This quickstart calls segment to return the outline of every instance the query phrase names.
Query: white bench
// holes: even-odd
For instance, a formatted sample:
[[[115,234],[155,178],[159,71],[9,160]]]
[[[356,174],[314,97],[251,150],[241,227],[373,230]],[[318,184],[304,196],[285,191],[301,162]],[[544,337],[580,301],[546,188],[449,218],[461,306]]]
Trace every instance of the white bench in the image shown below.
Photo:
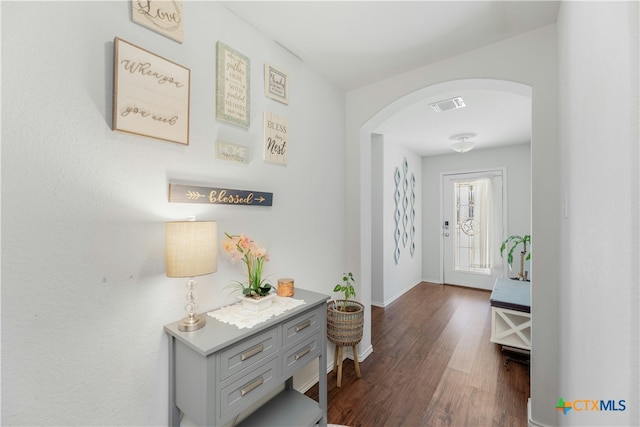
[[[490,298],[492,314],[491,342],[500,344],[504,347],[523,350],[527,352],[531,350],[531,282],[506,279],[496,279]]]

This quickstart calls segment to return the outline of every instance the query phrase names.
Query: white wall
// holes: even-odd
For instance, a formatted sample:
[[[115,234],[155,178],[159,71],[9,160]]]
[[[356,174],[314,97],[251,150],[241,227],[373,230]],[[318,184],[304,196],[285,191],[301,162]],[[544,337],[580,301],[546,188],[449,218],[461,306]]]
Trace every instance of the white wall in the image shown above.
[[[371,134],[372,184],[372,188],[381,189],[372,193],[372,198],[371,213],[372,217],[371,230],[372,253],[371,274],[371,300],[374,305],[383,305],[379,302],[384,300],[384,277],[385,271],[384,258],[386,250],[384,243],[384,223],[385,217],[384,200],[386,195],[383,189],[386,176],[384,169],[384,135],[378,134]]]
[[[626,410],[618,412],[607,411],[571,412],[559,419],[561,425],[586,426],[640,425],[639,387],[639,322],[638,193],[639,173],[638,130],[639,34],[637,2],[567,2],[562,4],[558,20],[560,133],[562,149],[562,194],[567,196],[568,205],[562,219],[562,263],[560,341],[559,396],[568,401],[580,399],[626,400]]]
[[[383,120],[413,100],[411,94],[433,95],[428,89],[448,84],[455,88],[456,82],[468,79],[495,79],[529,85],[532,89],[532,207],[532,235],[535,240],[536,256],[531,271],[538,284],[532,291],[534,327],[532,334],[537,350],[532,357],[532,416],[540,423],[556,424],[556,414],[547,410],[557,402],[558,352],[558,323],[559,243],[560,201],[558,184],[559,169],[557,134],[556,43],[555,25],[551,25],[424,67],[420,68],[374,84],[347,92],[346,101],[346,160],[351,167],[346,172],[347,200],[360,200],[360,205],[347,211],[347,243],[346,252],[349,268],[360,273],[363,283],[369,283],[371,271],[371,176],[371,133]],[[368,312],[365,316],[365,330],[361,346],[368,348],[371,342],[370,317]],[[363,303],[370,306],[370,302],[363,289]]]
[[[389,304],[420,282],[422,277],[422,192],[422,172],[421,157],[398,144],[382,144],[381,150],[375,149],[372,153],[372,158],[379,169],[373,171],[375,185],[374,198],[379,205],[373,208],[382,210],[382,218],[378,227],[375,220],[372,229],[372,242],[378,242],[380,246],[374,246],[375,260],[382,265],[373,265],[373,270],[372,284],[378,284],[382,286],[372,286],[371,295],[372,304],[383,307]],[[411,190],[410,178],[413,173],[416,179],[415,190],[415,234],[414,239],[415,251],[412,257],[410,250],[410,234],[406,246],[402,236],[405,228],[403,220],[404,214],[403,199],[405,195],[403,163],[406,158],[408,166],[406,177],[409,182],[407,190],[408,198]],[[394,177],[396,168],[400,170],[400,210],[401,214],[400,223],[401,236],[399,245],[400,255],[397,265],[394,254],[396,244],[394,235],[396,226],[395,217],[395,181]],[[406,231],[410,233],[411,223],[410,213]],[[406,210],[411,211],[410,202]],[[375,277],[376,271],[382,277]]]
[[[422,159],[423,179],[423,236],[424,248],[422,261],[423,265],[423,277],[425,281],[440,283],[442,267],[441,260],[441,242],[442,230],[440,205],[441,199],[440,177],[442,173],[506,167],[507,174],[503,181],[506,185],[507,215],[507,225],[506,236],[514,234],[530,234],[531,208],[531,144],[522,144],[514,146],[480,150],[472,150],[464,154],[454,153],[445,155],[425,157]]]
[[[184,316],[184,280],[167,278],[164,273],[164,222],[195,216],[202,220],[218,220],[219,232],[247,233],[272,251],[266,272],[272,278],[293,277],[298,287],[329,294],[345,270],[344,94],[270,40],[264,38],[216,2],[185,2],[185,43],[179,44],[132,22],[129,2],[2,2],[2,425],[167,425],[168,381],[167,341],[162,326]],[[113,44],[115,35],[191,69],[191,144],[187,146],[111,131]],[[215,121],[215,44],[218,39],[251,58],[251,127],[246,130]],[[266,208],[167,203],[168,183],[174,181],[273,192],[273,207]],[[261,161],[262,114],[266,109],[288,117],[290,133],[289,165],[281,166]],[[221,256],[216,274],[198,278],[197,287],[202,311],[228,303],[226,285],[244,276],[240,265],[231,265]],[[290,96],[288,107],[264,97],[262,66],[266,60],[289,72]],[[252,151],[250,164],[244,166],[215,159],[214,144],[217,138],[249,146]]]

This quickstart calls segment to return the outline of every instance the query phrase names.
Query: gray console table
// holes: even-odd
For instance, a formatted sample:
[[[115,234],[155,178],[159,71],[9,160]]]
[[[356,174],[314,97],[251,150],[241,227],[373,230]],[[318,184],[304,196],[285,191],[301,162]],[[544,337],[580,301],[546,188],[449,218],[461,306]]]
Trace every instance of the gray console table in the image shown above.
[[[241,422],[242,426],[327,426],[326,337],[326,313],[328,296],[296,288],[294,298],[304,300],[305,304],[301,305],[248,329],[240,329],[207,316],[206,325],[201,329],[191,332],[179,331],[177,322],[164,326],[165,331],[169,336],[169,426],[179,426],[182,412],[200,426],[216,426],[234,423],[238,415],[284,384],[284,389]],[[293,374],[316,358],[319,358],[319,402],[311,399],[293,389]]]

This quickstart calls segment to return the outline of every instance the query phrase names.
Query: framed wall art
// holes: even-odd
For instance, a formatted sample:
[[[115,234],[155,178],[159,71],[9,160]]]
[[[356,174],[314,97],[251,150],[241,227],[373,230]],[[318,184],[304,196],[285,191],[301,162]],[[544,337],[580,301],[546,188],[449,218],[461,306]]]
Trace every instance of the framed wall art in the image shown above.
[[[221,42],[217,42],[216,47],[216,70],[217,74],[216,87],[216,119],[228,123],[243,127],[248,128],[250,124],[250,61],[248,57],[238,52]]]
[[[266,62],[264,71],[265,77],[265,95],[270,98],[285,104],[288,104],[288,76],[284,71]]]
[[[131,0],[132,8],[132,18],[134,22],[141,25],[180,43],[184,42],[183,11],[183,0]]]
[[[189,69],[116,37],[114,41],[114,77],[113,130],[121,131],[188,145],[189,141],[190,75]]]
[[[270,112],[264,112],[264,139],[263,143],[264,149],[264,160],[275,163],[286,165],[288,160],[288,152],[289,148],[288,141],[288,126],[287,119]]]

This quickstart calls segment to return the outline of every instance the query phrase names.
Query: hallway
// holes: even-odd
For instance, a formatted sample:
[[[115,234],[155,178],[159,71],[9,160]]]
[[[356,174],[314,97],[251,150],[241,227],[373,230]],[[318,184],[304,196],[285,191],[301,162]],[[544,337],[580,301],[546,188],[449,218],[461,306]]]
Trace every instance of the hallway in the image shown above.
[[[372,306],[372,334],[374,353],[361,363],[362,379],[356,380],[352,360],[346,360],[341,388],[336,387],[335,374],[330,373],[328,379],[328,422],[353,426],[526,426],[529,391],[528,366],[512,362],[505,367],[500,347],[490,342],[491,314],[488,291],[422,282],[385,309]],[[318,387],[313,387],[306,394],[314,398]]]

